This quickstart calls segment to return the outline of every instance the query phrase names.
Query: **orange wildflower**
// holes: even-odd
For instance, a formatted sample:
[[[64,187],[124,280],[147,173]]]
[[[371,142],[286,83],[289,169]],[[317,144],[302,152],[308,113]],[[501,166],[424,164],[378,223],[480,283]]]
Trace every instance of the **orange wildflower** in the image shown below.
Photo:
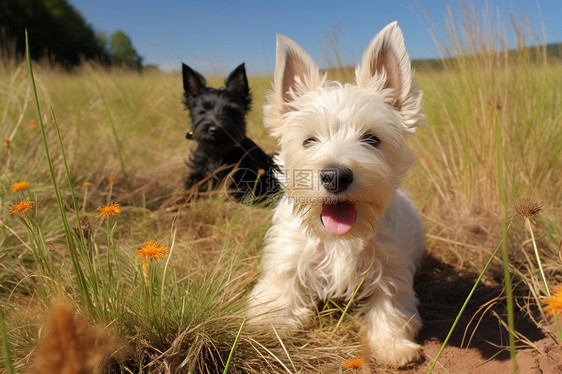
[[[144,241],[144,246],[137,249],[138,255],[136,256],[142,258],[142,262],[144,263],[148,260],[153,261],[161,259],[168,252],[168,248],[164,246],[160,247],[158,241]]]
[[[33,130],[33,129],[37,129],[38,127],[39,126],[35,123],[30,123],[29,126],[29,128]]]
[[[548,298],[544,300],[542,300],[542,304],[544,305],[544,311],[553,315],[561,310],[562,310],[562,286],[558,287],[556,291]]]
[[[15,204],[10,207],[10,213],[14,214],[15,213],[20,213],[24,215],[30,210],[31,210],[33,206],[31,205],[35,202],[26,200],[21,200],[21,201]]]
[[[97,208],[98,212],[97,218],[109,218],[109,216],[115,216],[120,214],[121,212],[120,208],[118,203],[116,203],[112,202],[112,203],[106,206],[101,207]]]
[[[26,181],[22,181],[20,182],[14,183],[10,188],[11,191],[18,191],[25,190],[28,186],[29,188],[29,183],[25,182]]]
[[[116,182],[117,178],[117,177],[112,175],[108,177],[108,182],[113,184],[114,183]]]
[[[347,361],[344,366],[346,368],[354,369],[358,369],[362,367],[363,363],[361,359],[351,359]]]
[[[137,259],[138,257],[142,258],[142,268],[144,281],[147,288],[149,285],[148,261],[155,261],[161,259],[165,254],[168,250],[168,248],[163,246],[161,248],[158,241],[153,242],[151,241],[144,241],[144,246],[137,249],[138,252]]]

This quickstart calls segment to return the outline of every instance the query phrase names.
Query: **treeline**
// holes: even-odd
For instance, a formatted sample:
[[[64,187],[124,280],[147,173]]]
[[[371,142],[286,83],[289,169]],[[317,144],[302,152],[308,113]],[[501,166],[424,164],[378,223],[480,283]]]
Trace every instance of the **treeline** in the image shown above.
[[[52,62],[60,64],[66,68],[70,68],[79,64],[83,60],[94,60],[107,65],[114,64],[125,65],[139,69],[142,69],[142,58],[135,50],[129,37],[122,31],[116,31],[108,37],[101,31],[96,32],[85,20],[81,14],[66,0],[0,0],[0,46],[3,54],[12,57],[22,57],[25,53],[25,29],[28,29],[31,57],[35,59],[47,58]]]
[[[562,60],[562,43],[550,43],[552,44],[520,47],[519,49],[511,49],[507,52],[507,56],[514,59],[527,58],[529,62],[542,63],[546,60],[549,61],[554,61],[558,62]],[[454,57],[447,57],[443,59],[438,58],[436,59],[422,59],[412,60],[412,65],[415,70],[431,69],[442,69],[447,64],[454,62],[456,58]],[[497,54],[502,54],[505,52],[500,50]]]

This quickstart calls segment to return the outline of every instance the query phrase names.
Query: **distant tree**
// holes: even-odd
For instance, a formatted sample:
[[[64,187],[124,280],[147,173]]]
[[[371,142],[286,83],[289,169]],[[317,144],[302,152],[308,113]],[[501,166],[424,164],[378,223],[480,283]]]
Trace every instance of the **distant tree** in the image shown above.
[[[134,48],[130,39],[129,36],[122,31],[118,30],[110,35],[108,43],[109,47],[109,51],[113,60],[113,62],[126,65],[132,67],[139,69],[142,67],[142,57],[138,55],[138,54]]]
[[[98,45],[100,45],[106,55],[109,56],[111,55],[109,48],[107,35],[105,31],[98,29],[95,32],[96,38]]]
[[[38,58],[44,56],[49,45],[49,35],[51,31],[56,29],[55,21],[46,5],[43,1],[35,0],[22,0],[18,1],[0,0],[0,26],[3,38],[3,43],[15,43],[15,53],[22,55],[25,51],[25,43],[24,32],[25,28],[30,28],[29,33],[34,35],[31,43],[31,52],[33,58]]]
[[[0,46],[4,54],[12,52],[6,45],[14,45],[16,54],[22,56],[25,52],[25,29],[28,28],[32,59],[37,59],[45,57],[66,67],[71,67],[80,63],[82,59],[95,60],[105,63],[110,63],[115,61],[124,62],[139,69],[142,65],[142,58],[136,53],[128,36],[122,32],[115,33],[108,39],[103,32],[95,32],[78,11],[66,0],[0,0]],[[116,33],[115,40],[111,40]]]
[[[97,59],[106,60],[107,58],[103,50],[103,46],[99,45],[95,34],[91,26],[87,23],[80,13],[71,6],[67,0],[43,0],[50,12],[56,25],[55,33],[50,35],[55,37],[56,44],[51,48],[56,60],[61,55],[63,60],[68,61],[72,66],[80,63],[81,58],[88,59]]]

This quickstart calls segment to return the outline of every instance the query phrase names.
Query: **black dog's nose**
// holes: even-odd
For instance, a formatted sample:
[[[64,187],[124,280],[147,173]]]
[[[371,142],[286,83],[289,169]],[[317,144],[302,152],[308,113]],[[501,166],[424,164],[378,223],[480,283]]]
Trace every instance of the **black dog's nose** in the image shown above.
[[[217,126],[211,125],[208,129],[208,133],[211,135],[215,135],[218,131],[218,127]]]
[[[352,170],[346,167],[329,167],[321,170],[319,175],[321,183],[329,192],[335,193],[339,193],[344,191],[353,181],[353,174]]]

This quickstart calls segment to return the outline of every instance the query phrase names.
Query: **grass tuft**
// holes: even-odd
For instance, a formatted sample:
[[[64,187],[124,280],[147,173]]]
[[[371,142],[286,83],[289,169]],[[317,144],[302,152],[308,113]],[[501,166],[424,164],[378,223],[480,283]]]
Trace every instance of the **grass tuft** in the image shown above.
[[[183,139],[190,123],[181,103],[181,75],[151,70],[137,72],[87,63],[71,74],[44,63],[1,58],[0,75],[0,298],[2,346],[0,373],[19,372],[36,360],[34,349],[46,334],[44,315],[62,297],[86,327],[99,326],[120,337],[102,359],[108,372],[225,372],[232,373],[345,372],[345,362],[362,355],[358,327],[350,313],[355,305],[331,300],[318,310],[312,328],[289,337],[276,336],[275,331],[248,331],[245,324],[245,296],[259,274],[259,260],[272,214],[270,207],[234,205],[219,190],[190,200],[183,186],[188,171],[185,162],[194,144]],[[511,24],[519,40],[515,51],[506,46],[502,18],[486,9],[467,8],[458,21],[451,10],[447,18],[449,39],[439,46],[443,57],[439,68],[419,67],[415,78],[424,95],[428,126],[419,129],[410,146],[418,151],[418,161],[404,183],[422,212],[427,233],[427,255],[418,274],[416,287],[427,328],[438,323],[454,326],[446,337],[442,329],[429,337],[444,340],[439,356],[455,341],[454,328],[459,328],[470,313],[464,334],[472,346],[489,317],[500,319],[491,337],[497,353],[515,346],[515,358],[523,347],[539,352],[538,343],[520,327],[523,320],[559,343],[562,339],[556,308],[544,311],[542,303],[558,294],[552,292],[562,272],[559,257],[562,159],[561,62],[545,54],[545,49],[527,47],[533,32],[522,22]],[[248,117],[248,134],[269,153],[277,149],[262,123],[261,109],[271,77],[249,77],[255,105]],[[353,79],[335,32],[325,43],[329,77],[346,80]],[[137,251],[147,241],[168,251],[143,262]],[[20,201],[32,201],[30,209],[9,212]],[[220,86],[225,77],[207,77],[211,85]],[[511,297],[504,289],[504,274],[513,288]],[[40,104],[51,108],[47,116],[41,111]],[[429,362],[417,368],[425,372],[431,368]],[[500,339],[509,332],[512,344]],[[512,307],[516,318],[505,318]],[[23,180],[27,187],[11,189]],[[503,249],[504,262],[495,255]],[[551,311],[557,327],[550,326]]]

